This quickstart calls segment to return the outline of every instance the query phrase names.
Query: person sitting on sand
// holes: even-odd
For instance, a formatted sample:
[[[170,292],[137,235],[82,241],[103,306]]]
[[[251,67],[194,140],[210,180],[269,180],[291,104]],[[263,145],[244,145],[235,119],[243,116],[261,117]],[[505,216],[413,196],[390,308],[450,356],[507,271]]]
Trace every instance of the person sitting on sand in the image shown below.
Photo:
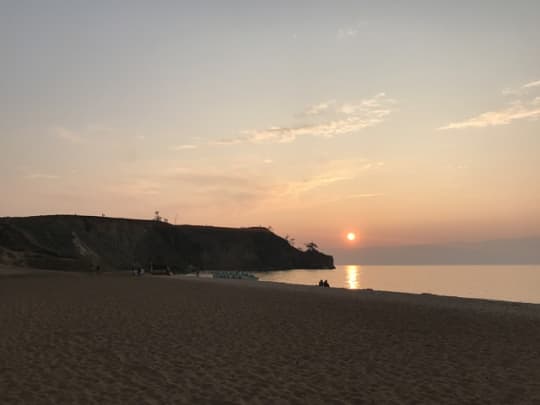
[[[325,287],[330,287],[330,286],[327,280],[324,280],[323,285]]]
[[[324,285],[323,280],[321,279],[318,284],[319,287],[323,287]]]

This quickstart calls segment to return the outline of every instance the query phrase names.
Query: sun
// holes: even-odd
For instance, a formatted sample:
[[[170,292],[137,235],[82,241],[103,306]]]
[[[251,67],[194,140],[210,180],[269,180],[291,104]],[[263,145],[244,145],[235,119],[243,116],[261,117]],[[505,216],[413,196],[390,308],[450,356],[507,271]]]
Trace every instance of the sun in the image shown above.
[[[353,232],[349,232],[347,235],[347,239],[350,241],[354,241],[356,238],[356,234]]]

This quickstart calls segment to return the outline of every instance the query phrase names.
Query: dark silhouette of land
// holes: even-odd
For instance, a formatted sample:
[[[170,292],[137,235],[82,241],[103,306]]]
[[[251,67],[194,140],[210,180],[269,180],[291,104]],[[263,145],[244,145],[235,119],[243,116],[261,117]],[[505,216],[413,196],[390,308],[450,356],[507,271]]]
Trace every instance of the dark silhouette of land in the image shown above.
[[[134,266],[167,266],[178,272],[201,269],[208,270],[253,270],[261,271],[300,268],[333,268],[333,257],[312,249],[302,251],[292,246],[289,242],[263,227],[241,228],[228,228],[207,226],[175,225],[154,220],[140,220],[70,215],[55,215],[18,218],[0,218],[0,263],[38,268],[66,270],[95,270],[98,266],[102,270],[130,269]]]

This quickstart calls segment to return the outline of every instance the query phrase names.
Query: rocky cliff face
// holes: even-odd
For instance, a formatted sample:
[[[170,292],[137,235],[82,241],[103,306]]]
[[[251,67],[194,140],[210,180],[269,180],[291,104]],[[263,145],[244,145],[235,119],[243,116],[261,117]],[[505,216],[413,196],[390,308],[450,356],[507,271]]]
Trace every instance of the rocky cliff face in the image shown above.
[[[316,251],[303,252],[291,246],[288,242],[265,228],[226,228],[184,225],[177,226],[155,221],[57,215],[20,218],[0,218],[0,263],[50,269],[79,270],[91,269],[98,265],[104,270],[129,269],[134,265],[147,266],[151,263],[158,265],[167,265],[177,271],[185,271],[191,266],[206,270],[270,270],[300,268],[333,268],[333,257]]]

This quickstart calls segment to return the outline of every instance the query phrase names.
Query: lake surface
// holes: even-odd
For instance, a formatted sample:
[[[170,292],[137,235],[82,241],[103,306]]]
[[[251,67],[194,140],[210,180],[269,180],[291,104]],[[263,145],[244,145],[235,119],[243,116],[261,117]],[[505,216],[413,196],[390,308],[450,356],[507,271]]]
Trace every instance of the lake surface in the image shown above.
[[[332,287],[338,287],[350,289],[363,289],[370,288],[376,290],[418,293],[430,293],[442,295],[536,303],[540,303],[540,265],[524,266],[416,266],[379,266],[339,265],[333,270],[296,270],[255,273],[261,281],[271,281],[295,284],[316,285],[322,279],[328,281]]]

